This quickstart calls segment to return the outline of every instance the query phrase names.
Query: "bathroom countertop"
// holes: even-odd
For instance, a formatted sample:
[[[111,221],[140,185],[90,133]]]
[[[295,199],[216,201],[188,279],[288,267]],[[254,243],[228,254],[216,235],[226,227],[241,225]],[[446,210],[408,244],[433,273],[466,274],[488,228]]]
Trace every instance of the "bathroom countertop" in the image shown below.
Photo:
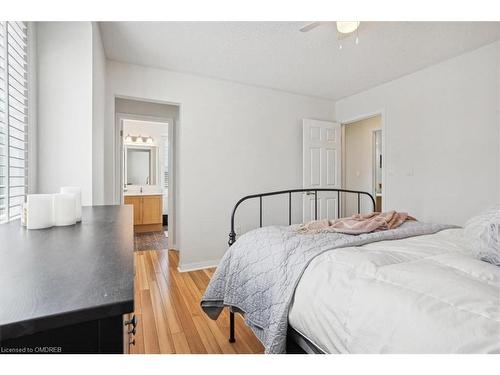
[[[145,192],[147,193],[135,192],[124,192],[123,195],[124,197],[129,196],[161,196],[164,194],[162,193],[151,193]]]
[[[123,206],[106,206],[84,207],[82,222],[71,226],[37,230],[28,230],[20,225],[19,220],[0,225],[0,340],[28,335],[37,332],[87,321],[115,316],[132,312],[134,291],[133,244],[133,207]]]

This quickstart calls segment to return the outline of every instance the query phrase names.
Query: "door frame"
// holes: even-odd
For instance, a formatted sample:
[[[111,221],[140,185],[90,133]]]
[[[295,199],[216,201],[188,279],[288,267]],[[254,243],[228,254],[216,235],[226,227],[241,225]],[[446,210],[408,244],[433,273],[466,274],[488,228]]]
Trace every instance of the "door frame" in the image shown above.
[[[372,193],[375,198],[376,198],[377,183],[376,180],[377,180],[376,175],[376,171],[379,160],[377,160],[376,153],[376,135],[379,131],[383,135],[382,129],[381,128],[376,130],[372,130]],[[384,169],[383,153],[382,154],[382,162],[381,164],[382,174]],[[383,194],[383,190],[382,188],[382,192]],[[382,141],[382,136],[381,139]]]
[[[345,189],[345,164],[346,160],[345,155],[346,150],[345,145],[345,126],[380,115],[381,121],[381,125],[380,129],[382,132],[382,152],[384,163],[382,170],[382,211],[386,211],[386,199],[388,195],[387,180],[388,160],[387,155],[388,148],[387,145],[387,127],[385,121],[385,109],[381,109],[373,112],[369,112],[350,117],[343,119],[338,119],[338,121],[341,125],[341,151],[342,155],[341,170],[341,187]],[[342,200],[342,212],[344,215],[345,203],[345,196]]]
[[[175,119],[148,115],[142,115],[119,112],[115,112],[115,125],[114,156],[114,198],[117,203],[121,205],[124,201],[123,194],[123,138],[122,134],[123,128],[123,120],[135,120],[153,122],[168,123],[168,146],[169,150],[168,161],[169,180],[171,179],[175,183],[169,184],[168,199],[168,206],[169,210],[168,217],[168,245],[169,249],[177,249],[175,234],[176,220],[175,210],[176,204],[176,195],[175,182],[177,178],[174,159],[176,154],[175,150],[176,144],[174,135],[175,133],[174,129],[176,126]],[[114,98],[122,98],[117,96]]]

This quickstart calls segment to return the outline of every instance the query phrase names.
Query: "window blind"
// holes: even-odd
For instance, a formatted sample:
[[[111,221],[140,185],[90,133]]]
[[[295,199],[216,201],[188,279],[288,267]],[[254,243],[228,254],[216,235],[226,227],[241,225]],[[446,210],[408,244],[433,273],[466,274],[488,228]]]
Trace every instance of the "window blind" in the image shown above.
[[[23,22],[2,21],[0,25],[0,222],[19,218],[21,214],[21,208],[27,194],[28,178],[27,170],[28,114],[28,64],[27,25]]]

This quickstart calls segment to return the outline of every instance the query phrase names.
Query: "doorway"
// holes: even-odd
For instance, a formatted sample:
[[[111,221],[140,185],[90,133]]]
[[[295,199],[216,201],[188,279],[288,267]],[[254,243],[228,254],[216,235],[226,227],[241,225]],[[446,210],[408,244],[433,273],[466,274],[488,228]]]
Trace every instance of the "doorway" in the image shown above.
[[[357,190],[369,192],[375,198],[376,204],[375,210],[379,212],[382,210],[382,196],[383,190],[382,177],[383,175],[382,118],[380,114],[342,124],[342,187],[345,189]],[[355,197],[351,196],[344,196],[342,204],[344,217],[357,213],[357,201]],[[370,201],[365,200],[361,202],[361,212],[372,212],[372,205]]]
[[[135,99],[116,97],[115,102],[115,140],[115,201],[122,205],[126,199],[129,205],[136,198],[141,198],[141,207],[153,207],[150,215],[142,209],[141,216],[133,218],[136,224],[140,223],[142,218],[142,224],[148,223],[148,225],[135,225],[136,232],[140,232],[143,228],[149,232],[153,231],[155,243],[162,244],[158,249],[176,249],[177,228],[175,220],[175,195],[176,191],[175,166],[175,127],[179,117],[179,109],[178,105],[151,102]],[[147,227],[153,218],[157,225]]]

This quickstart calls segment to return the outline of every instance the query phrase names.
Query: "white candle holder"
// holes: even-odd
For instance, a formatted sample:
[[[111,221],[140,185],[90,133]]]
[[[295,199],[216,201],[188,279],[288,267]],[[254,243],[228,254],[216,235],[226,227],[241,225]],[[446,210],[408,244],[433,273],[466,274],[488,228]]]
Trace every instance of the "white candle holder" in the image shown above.
[[[53,204],[53,194],[29,194],[27,197],[27,218],[26,223],[27,229],[42,229],[51,227],[54,225]]]
[[[82,213],[81,192],[81,188],[79,187],[74,187],[68,186],[66,187],[61,187],[60,189],[60,193],[73,194],[75,195],[76,221],[81,223],[82,217]]]
[[[60,193],[58,194],[53,194],[53,204],[54,226],[62,226],[73,225],[77,222],[76,209],[76,198],[75,194]]]

